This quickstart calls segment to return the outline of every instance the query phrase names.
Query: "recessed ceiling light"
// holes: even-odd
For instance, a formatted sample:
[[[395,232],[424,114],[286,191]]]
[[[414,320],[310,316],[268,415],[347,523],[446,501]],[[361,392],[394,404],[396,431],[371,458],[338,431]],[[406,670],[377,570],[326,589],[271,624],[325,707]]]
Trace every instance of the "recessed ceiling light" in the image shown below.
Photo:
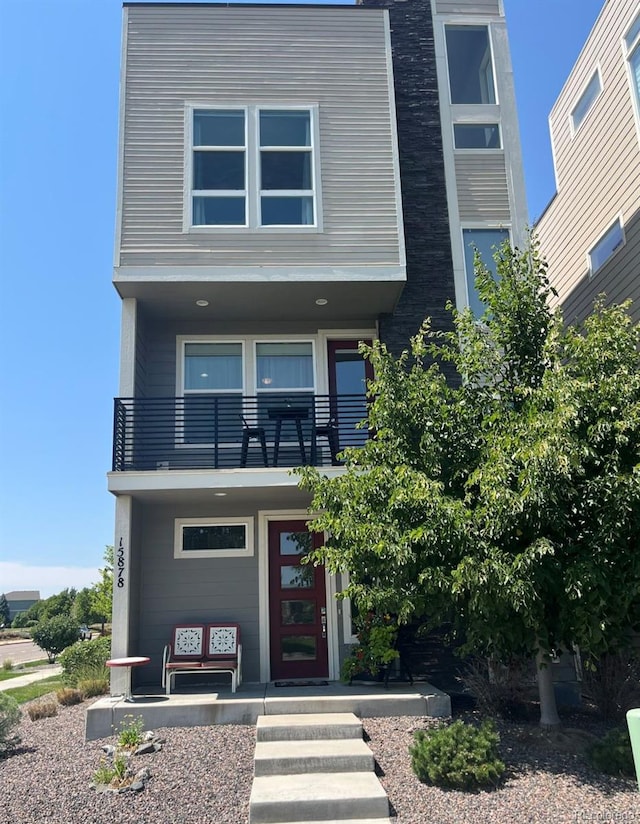
[[[315,302],[317,306],[322,306],[327,305],[328,301],[326,298],[317,298]]]
[[[227,493],[225,492],[216,492],[215,491],[214,496],[219,497],[223,497],[227,496]]]
[[[196,305],[200,307],[205,307],[209,305],[209,301],[204,299],[200,299],[196,300]]]

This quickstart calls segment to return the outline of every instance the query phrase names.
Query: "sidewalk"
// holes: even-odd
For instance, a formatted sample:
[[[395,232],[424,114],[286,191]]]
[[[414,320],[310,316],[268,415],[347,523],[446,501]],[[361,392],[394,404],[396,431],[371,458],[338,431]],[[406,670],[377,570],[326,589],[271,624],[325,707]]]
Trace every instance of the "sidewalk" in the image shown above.
[[[0,691],[5,691],[10,689],[23,687],[35,682],[42,680],[51,676],[58,675],[62,672],[62,667],[56,663],[52,665],[46,665],[41,669],[13,678],[0,682]]]

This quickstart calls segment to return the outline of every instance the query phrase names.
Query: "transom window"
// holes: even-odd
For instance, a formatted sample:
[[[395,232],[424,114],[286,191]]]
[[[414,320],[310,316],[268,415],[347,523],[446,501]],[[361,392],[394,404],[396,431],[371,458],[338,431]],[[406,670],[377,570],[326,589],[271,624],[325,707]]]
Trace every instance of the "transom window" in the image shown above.
[[[618,218],[615,223],[610,227],[590,251],[588,256],[589,260],[590,274],[592,275],[605,265],[605,264],[621,246],[623,246],[625,241],[623,229],[620,221]]]
[[[174,549],[174,558],[230,557],[253,556],[253,517],[244,518],[188,518],[175,520]]]
[[[463,26],[451,25],[445,26],[447,57],[451,100],[451,104],[494,104],[496,99],[489,31],[487,26]]]
[[[188,227],[234,227],[255,228],[278,227],[313,227],[317,225],[317,154],[314,137],[317,117],[315,108],[265,108],[250,106],[242,108],[212,109],[196,107],[191,110],[190,188]]]
[[[500,132],[498,124],[483,124],[462,123],[454,125],[454,140],[456,149],[500,149],[501,145]]]
[[[571,120],[574,133],[579,129],[584,120],[591,109],[596,99],[602,90],[602,86],[599,71],[596,70],[581,95],[577,103],[571,113]]]

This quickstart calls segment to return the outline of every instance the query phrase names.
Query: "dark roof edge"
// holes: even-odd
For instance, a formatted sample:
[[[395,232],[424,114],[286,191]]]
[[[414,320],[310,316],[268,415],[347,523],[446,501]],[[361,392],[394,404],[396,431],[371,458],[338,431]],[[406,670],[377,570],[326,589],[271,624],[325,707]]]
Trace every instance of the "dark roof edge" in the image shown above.
[[[225,2],[144,2],[144,0],[125,0],[122,7],[152,7],[195,8],[199,7],[238,8],[289,8],[304,9],[308,8],[319,9],[372,9],[379,10],[380,7],[368,7],[355,2],[350,4],[294,3],[247,3]]]

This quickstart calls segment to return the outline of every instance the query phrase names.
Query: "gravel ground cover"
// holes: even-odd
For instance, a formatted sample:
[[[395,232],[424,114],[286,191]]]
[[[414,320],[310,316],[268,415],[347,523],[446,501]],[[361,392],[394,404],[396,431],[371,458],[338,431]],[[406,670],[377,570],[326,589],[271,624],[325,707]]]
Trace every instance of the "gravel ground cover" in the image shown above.
[[[97,795],[89,784],[102,755],[101,745],[115,743],[113,738],[84,743],[84,722],[87,703],[71,707],[60,707],[57,716],[32,722],[25,713],[19,732],[23,740],[18,750],[0,762],[0,821],[24,824],[247,824],[256,730],[251,726],[218,726],[202,728],[166,728],[155,732],[167,741],[160,752],[135,758],[137,768],[149,766],[153,777],[143,792]],[[640,798],[635,782],[606,777],[592,770],[580,755],[553,750],[536,738],[535,728],[499,723],[503,758],[510,768],[508,777],[497,790],[472,794],[442,790],[420,784],[411,771],[408,749],[414,730],[436,723],[431,718],[366,718],[363,724],[379,766],[380,778],[391,800],[394,824],[566,824],[583,821],[640,822]]]

